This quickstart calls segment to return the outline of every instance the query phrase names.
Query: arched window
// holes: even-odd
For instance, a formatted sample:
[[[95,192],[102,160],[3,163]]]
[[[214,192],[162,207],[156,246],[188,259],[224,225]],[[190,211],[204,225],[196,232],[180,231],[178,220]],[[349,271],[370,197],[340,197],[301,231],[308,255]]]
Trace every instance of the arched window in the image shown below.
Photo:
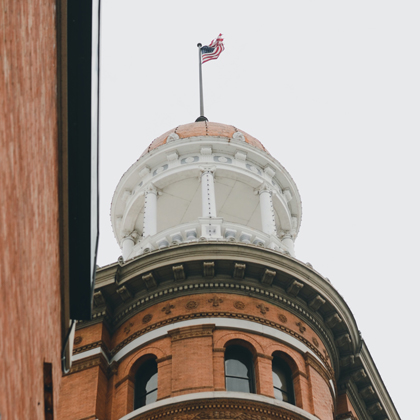
[[[253,365],[253,358],[251,353],[244,347],[236,345],[233,345],[226,348],[225,355],[225,370],[226,390],[240,392],[255,393],[255,389]]]
[[[156,359],[149,359],[140,366],[135,375],[135,390],[134,409],[137,409],[151,403],[155,402],[157,399],[158,376]]]
[[[291,370],[289,366],[284,360],[279,357],[273,356],[272,367],[273,383],[274,391],[274,397],[278,400],[284,401],[294,405],[294,392],[293,387],[292,374]]]

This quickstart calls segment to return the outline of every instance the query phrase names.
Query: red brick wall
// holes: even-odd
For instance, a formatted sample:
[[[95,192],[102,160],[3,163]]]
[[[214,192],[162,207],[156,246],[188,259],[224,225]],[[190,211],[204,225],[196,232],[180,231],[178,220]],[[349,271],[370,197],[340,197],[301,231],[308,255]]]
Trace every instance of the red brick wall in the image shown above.
[[[309,353],[303,354],[272,338],[254,333],[217,328],[210,324],[170,329],[169,334],[144,345],[120,360],[118,367],[108,381],[108,392],[96,392],[97,389],[105,389],[106,378],[98,376],[92,377],[93,368],[86,364],[86,370],[69,375],[63,379],[63,389],[65,393],[63,406],[63,420],[82,419],[92,414],[92,410],[96,407],[95,415],[99,419],[117,420],[133,410],[134,394],[133,378],[136,371],[143,361],[151,357],[156,357],[158,365],[158,400],[190,393],[225,390],[224,363],[224,349],[231,344],[245,345],[253,354],[257,389],[258,394],[273,397],[272,371],[271,360],[273,355],[283,358],[291,368],[297,406],[325,420],[332,420],[333,403],[327,377],[329,372]],[[78,331],[78,335],[86,338],[86,345],[89,337],[92,342],[97,342],[101,329],[97,326],[91,326]],[[103,400],[107,394],[108,409],[100,412],[99,407],[106,409]],[[173,300],[174,307],[179,304],[179,300]],[[126,328],[131,323],[125,323],[120,328]],[[86,405],[84,410],[80,412],[82,405]],[[132,330],[136,330],[133,320]],[[83,392],[83,399],[78,398]],[[149,314],[152,309],[145,311]],[[156,305],[161,312],[160,305]],[[90,382],[90,389],[86,386]]]
[[[59,394],[60,378],[61,325],[60,288],[58,181],[57,77],[56,0],[34,0],[28,1],[2,0],[0,19],[1,56],[0,77],[0,186],[0,253],[1,257],[0,270],[0,412],[3,420],[44,419],[43,388],[43,362],[50,362],[53,367],[53,390],[55,403]]]

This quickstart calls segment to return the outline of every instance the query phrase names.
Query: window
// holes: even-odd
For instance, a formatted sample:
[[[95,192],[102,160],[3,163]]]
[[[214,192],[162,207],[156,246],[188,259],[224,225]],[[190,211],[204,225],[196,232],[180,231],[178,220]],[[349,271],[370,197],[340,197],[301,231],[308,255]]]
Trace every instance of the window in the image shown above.
[[[294,393],[293,388],[292,375],[291,370],[287,363],[283,359],[274,356],[272,364],[273,385],[274,389],[274,397],[278,400],[284,401],[294,405]]]
[[[234,345],[227,347],[225,353],[225,370],[226,390],[240,392],[255,393],[254,375],[253,368],[253,358],[251,353],[246,349],[240,346]]]
[[[135,377],[135,392],[134,409],[137,409],[151,403],[155,402],[157,399],[158,376],[156,359],[150,359],[141,365],[137,371]]]

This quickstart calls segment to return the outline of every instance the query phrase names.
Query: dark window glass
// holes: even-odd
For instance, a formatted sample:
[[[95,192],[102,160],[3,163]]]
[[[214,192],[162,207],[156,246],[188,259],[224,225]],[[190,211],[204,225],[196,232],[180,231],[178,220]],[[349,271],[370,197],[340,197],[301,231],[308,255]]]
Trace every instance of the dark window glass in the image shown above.
[[[272,369],[273,379],[274,395],[276,399],[290,403],[294,405],[294,394],[293,387],[292,376],[290,368],[286,362],[280,358],[275,357],[273,358]]]
[[[134,409],[140,408],[157,400],[157,382],[158,378],[157,365],[156,360],[149,360],[140,366],[135,376],[135,398]]]
[[[246,349],[240,346],[229,346],[225,352],[225,367],[226,389],[228,391],[255,393],[254,379],[252,358],[252,354]]]

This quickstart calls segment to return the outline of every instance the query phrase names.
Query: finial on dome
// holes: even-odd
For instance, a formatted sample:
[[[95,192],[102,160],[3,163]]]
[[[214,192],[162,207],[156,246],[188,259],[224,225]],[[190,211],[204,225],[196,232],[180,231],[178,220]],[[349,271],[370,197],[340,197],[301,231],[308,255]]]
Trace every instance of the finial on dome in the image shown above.
[[[204,116],[200,116],[194,121],[197,122],[208,121],[208,119]]]

